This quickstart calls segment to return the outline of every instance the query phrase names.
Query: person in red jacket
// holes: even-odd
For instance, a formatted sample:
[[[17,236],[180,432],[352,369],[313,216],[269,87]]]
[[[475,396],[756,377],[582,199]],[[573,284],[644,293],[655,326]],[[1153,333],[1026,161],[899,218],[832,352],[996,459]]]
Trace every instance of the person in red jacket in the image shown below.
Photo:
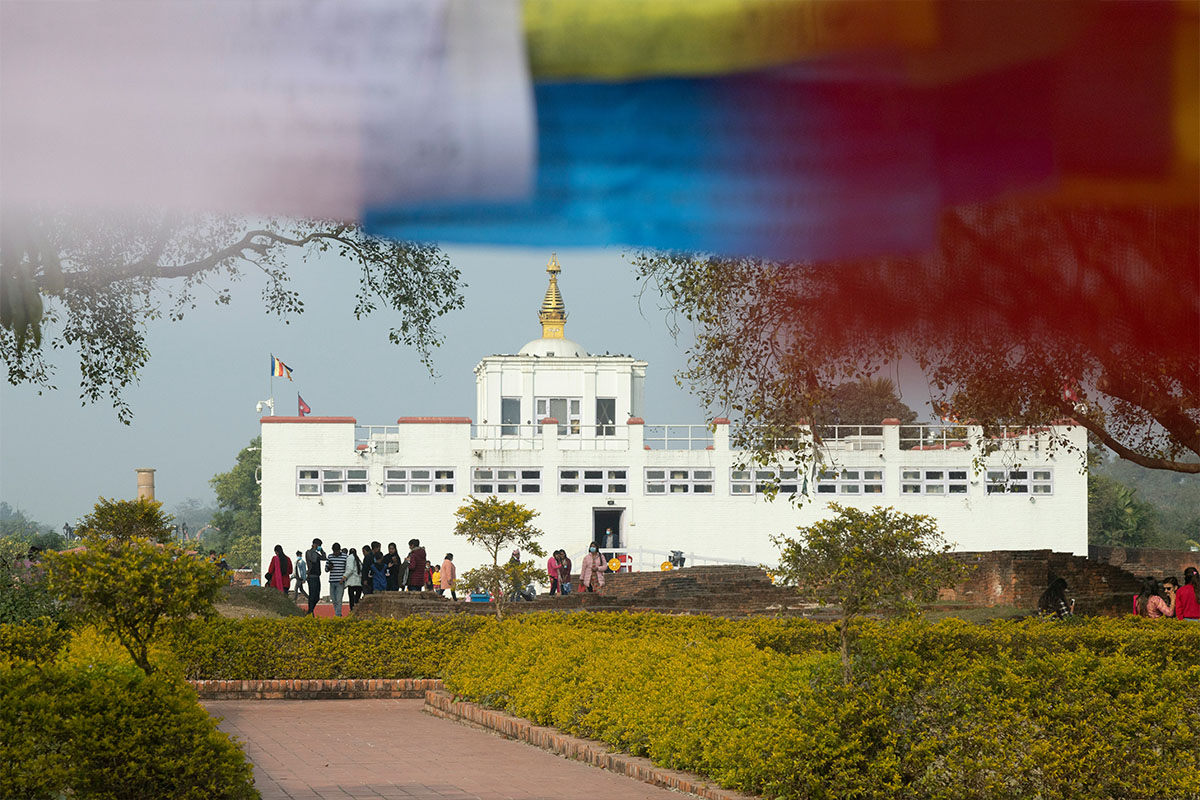
[[[1184,585],[1176,592],[1175,603],[1175,614],[1177,619],[1186,620],[1200,621],[1200,582],[1200,572],[1192,565],[1184,571]]]

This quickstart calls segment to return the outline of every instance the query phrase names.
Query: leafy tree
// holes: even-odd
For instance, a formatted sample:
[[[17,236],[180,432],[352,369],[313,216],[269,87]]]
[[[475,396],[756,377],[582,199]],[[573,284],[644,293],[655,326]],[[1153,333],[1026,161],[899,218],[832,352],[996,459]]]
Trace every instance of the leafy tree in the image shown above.
[[[91,513],[80,520],[75,532],[87,543],[98,541],[126,541],[138,539],[145,539],[162,544],[170,542],[173,536],[171,517],[163,512],[161,502],[139,498],[135,500],[111,500],[101,497]]]
[[[471,496],[456,512],[455,534],[466,537],[469,543],[483,548],[491,558],[491,565],[468,571],[462,578],[467,586],[482,585],[490,591],[494,599],[497,618],[502,616],[501,606],[508,586],[526,586],[537,573],[534,561],[518,565],[500,564],[501,553],[509,549],[519,549],[537,556],[546,556],[545,552],[537,540],[543,532],[530,524],[539,513],[513,501],[502,501],[493,495],[483,500]]]
[[[249,567],[257,574],[261,557],[261,488],[256,479],[256,474],[261,465],[261,437],[256,437],[238,453],[236,463],[230,471],[215,475],[210,482],[216,494],[219,509],[210,519],[217,530],[205,539],[204,546],[227,555],[230,565],[236,568]]]
[[[61,549],[65,544],[65,538],[50,526],[30,519],[23,511],[14,508],[5,502],[0,502],[0,539],[8,539],[27,550],[33,547],[43,550],[52,550]]]
[[[79,530],[84,546],[74,551],[46,555],[50,589],[81,618],[115,635],[137,665],[149,675],[154,671],[149,656],[149,646],[169,629],[195,615],[211,615],[218,591],[227,581],[213,563],[172,543],[171,518],[161,512],[161,503],[140,499],[136,501],[110,501],[102,499]]]
[[[1146,546],[1174,549],[1186,549],[1200,546],[1194,543],[1200,539],[1200,476],[1146,469],[1129,461],[1109,458],[1100,460],[1092,467],[1092,474],[1108,478],[1135,491],[1138,499],[1154,507],[1154,528],[1157,535]]]
[[[772,539],[781,550],[780,563],[774,574],[782,583],[794,586],[805,601],[838,606],[843,675],[846,685],[852,682],[850,647],[852,625],[863,615],[883,611],[908,615],[916,614],[920,603],[936,600],[939,588],[952,586],[964,577],[967,569],[951,555],[934,519],[927,515],[909,515],[888,507],[876,507],[869,512],[831,502],[829,508],[836,516],[799,529],[799,538],[777,536]]]
[[[754,259],[717,259],[685,254],[644,253],[633,260],[644,287],[657,287],[677,333],[686,326],[696,332],[682,377],[709,407],[723,408],[734,419],[733,442],[769,461],[778,439],[794,434],[797,418],[827,425],[823,404],[832,388],[909,356],[924,370],[941,416],[975,421],[989,432],[1004,424],[1036,428],[1070,416],[1121,457],[1152,469],[1200,473],[1200,354],[1200,239],[1195,208],[1171,209],[1041,207],[998,204],[950,209],[943,219],[937,250],[924,255],[835,263],[777,264]]]
[[[873,378],[864,376],[857,381],[843,383],[835,387],[830,393],[828,400],[822,403],[823,415],[830,424],[851,425],[878,425],[883,419],[894,418],[906,425],[917,420],[917,412],[899,399],[894,382],[888,378]]]
[[[1153,546],[1157,537],[1156,523],[1157,509],[1150,503],[1138,498],[1136,490],[1104,475],[1088,473],[1088,539],[1091,544],[1126,547],[1140,547]]]
[[[202,501],[198,498],[187,498],[175,505],[171,512],[176,524],[183,524],[187,526],[188,535],[192,536],[211,523],[216,510],[213,506]]]
[[[83,215],[39,216],[6,214],[0,237],[0,358],[5,363],[9,382],[53,389],[54,366],[47,358],[53,350],[74,349],[79,355],[81,399],[94,403],[107,393],[120,420],[128,424],[133,416],[123,394],[151,357],[144,326],[165,315],[176,322],[197,305],[200,295],[213,296],[217,305],[230,302],[232,283],[252,274],[265,280],[262,296],[266,310],[282,317],[303,312],[304,302],[289,284],[288,261],[297,252],[304,258],[329,251],[358,268],[359,288],[353,312],[358,319],[382,308],[399,313],[399,323],[389,331],[390,342],[416,348],[425,366],[431,366],[431,351],[443,341],[434,324],[441,316],[464,305],[459,273],[435,246],[373,238],[354,225],[320,221],[272,221],[257,227],[237,217],[182,218],[169,214],[122,217]]]

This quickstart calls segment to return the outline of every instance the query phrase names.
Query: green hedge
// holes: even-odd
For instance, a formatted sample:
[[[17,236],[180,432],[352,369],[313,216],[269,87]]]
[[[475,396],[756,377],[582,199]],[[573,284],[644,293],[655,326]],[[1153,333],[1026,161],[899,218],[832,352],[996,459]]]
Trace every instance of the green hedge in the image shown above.
[[[198,620],[188,625],[170,644],[184,676],[191,679],[226,679],[237,680],[272,679],[426,678],[439,676],[450,654],[463,647],[476,631],[492,623],[486,619],[468,614],[436,619],[409,617],[401,619],[319,619],[311,617],[280,619],[265,618]]]
[[[257,798],[251,768],[237,744],[219,730],[186,684],[161,674],[148,678],[138,669],[105,665],[90,669],[67,668],[11,659],[0,667],[0,798],[58,798],[64,795],[102,800],[155,800],[166,797],[190,800]]]
[[[1071,626],[1039,622],[995,626],[901,623],[867,627],[859,644],[865,652],[852,687],[842,685],[837,657],[822,646],[791,654],[762,644],[773,629],[776,643],[820,642],[822,627],[798,626],[786,636],[770,624],[746,624],[746,636],[728,635],[724,624],[639,620],[609,624],[599,615],[587,621],[522,617],[483,629],[450,662],[444,676],[450,689],[534,721],[600,740],[666,766],[707,774],[729,788],[783,798],[1115,798],[1182,798],[1200,795],[1200,745],[1195,722],[1200,710],[1200,671],[1194,656],[1176,661],[1169,654],[1196,644],[1195,633],[1182,624],[1162,623],[1156,628],[1122,620],[1099,620]]]

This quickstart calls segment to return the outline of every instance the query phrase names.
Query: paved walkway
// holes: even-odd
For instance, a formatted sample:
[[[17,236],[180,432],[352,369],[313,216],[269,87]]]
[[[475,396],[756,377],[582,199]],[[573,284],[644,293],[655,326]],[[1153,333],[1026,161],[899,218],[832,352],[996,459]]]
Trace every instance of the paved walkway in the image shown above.
[[[565,759],[525,744],[421,713],[422,700],[331,700],[213,701],[202,703],[213,716],[223,717],[220,728],[239,737],[254,765],[256,783],[265,800],[514,800],[549,800],[591,798],[598,800],[679,800],[680,794]]]

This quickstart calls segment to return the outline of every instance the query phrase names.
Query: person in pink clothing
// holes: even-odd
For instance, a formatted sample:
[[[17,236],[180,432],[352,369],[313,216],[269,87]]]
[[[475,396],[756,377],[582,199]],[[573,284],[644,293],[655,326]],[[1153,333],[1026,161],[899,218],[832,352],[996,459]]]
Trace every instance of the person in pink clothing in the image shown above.
[[[452,600],[457,600],[455,589],[456,585],[456,570],[453,560],[453,553],[447,553],[443,561],[440,572],[440,586],[437,591],[439,595],[443,595],[449,589]]]
[[[547,563],[546,569],[550,582],[550,586],[549,595],[559,594],[560,572],[559,551],[555,550],[550,556]]]
[[[274,548],[275,554],[271,561],[266,575],[267,585],[286,594],[290,586],[292,573],[292,563],[290,558],[286,556],[281,545],[277,544]]]
[[[1142,589],[1136,600],[1135,607],[1137,615],[1152,618],[1159,618],[1174,616],[1174,593],[1171,594],[1169,600],[1163,598],[1164,592],[1161,584],[1155,578],[1145,578],[1142,583]]]
[[[589,546],[588,551],[581,563],[580,574],[580,589],[589,592],[597,592],[604,587],[604,574],[606,567],[603,557],[600,555],[598,546],[596,542],[592,542]]]
[[[1183,620],[1200,621],[1200,579],[1200,573],[1194,565],[1185,569],[1183,578],[1184,583],[1175,594],[1175,614],[1177,618]]]

